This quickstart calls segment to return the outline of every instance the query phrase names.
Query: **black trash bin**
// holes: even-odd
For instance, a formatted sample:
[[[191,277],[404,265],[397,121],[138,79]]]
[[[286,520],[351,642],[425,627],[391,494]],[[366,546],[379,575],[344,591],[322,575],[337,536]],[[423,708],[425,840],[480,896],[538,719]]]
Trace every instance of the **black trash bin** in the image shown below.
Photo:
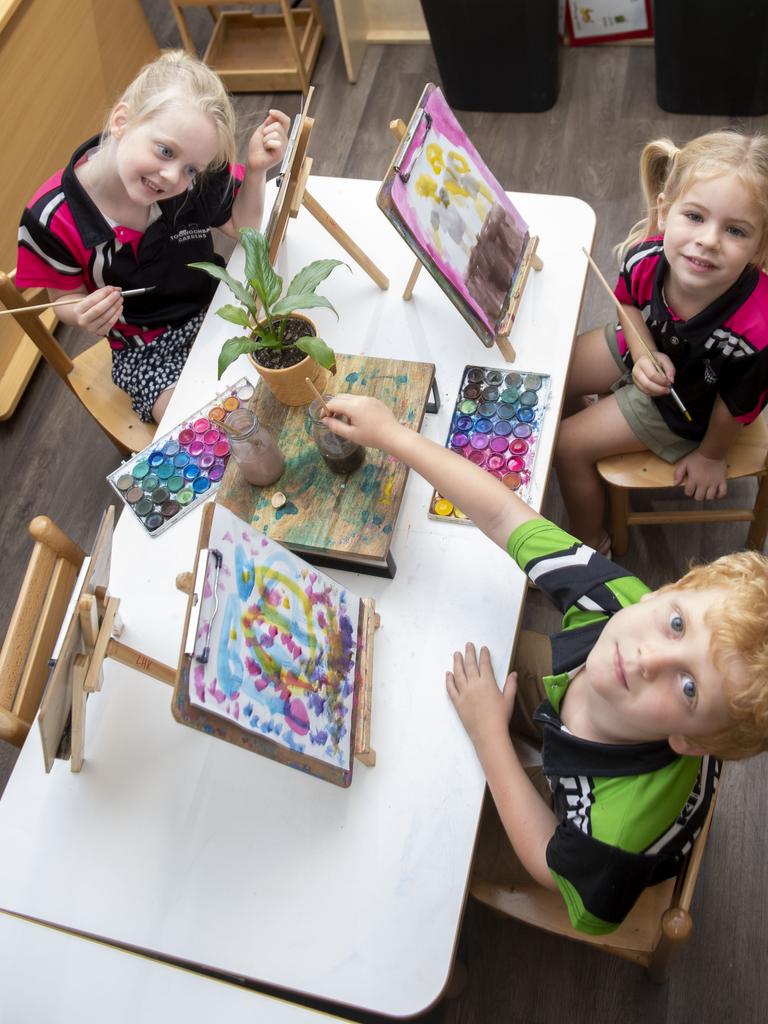
[[[674,113],[726,116],[750,116],[768,113],[768,3],[763,0],[662,0],[656,0],[654,11],[657,103],[663,110]]]
[[[534,112],[549,109],[556,101],[559,89],[558,68],[558,0],[421,0],[445,95],[450,106],[460,109],[494,112]]]

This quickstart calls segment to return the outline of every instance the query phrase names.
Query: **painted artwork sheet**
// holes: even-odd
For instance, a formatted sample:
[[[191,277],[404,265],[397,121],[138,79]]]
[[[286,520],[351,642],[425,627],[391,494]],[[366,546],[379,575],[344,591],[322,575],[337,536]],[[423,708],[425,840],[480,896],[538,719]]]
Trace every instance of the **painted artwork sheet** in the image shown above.
[[[351,766],[360,599],[266,536],[248,526],[227,509],[217,506],[212,520],[200,616],[189,678],[189,703],[293,751],[347,771]],[[205,663],[199,659],[207,647],[209,652]],[[220,567],[215,552],[221,555]]]
[[[508,329],[507,313],[529,235],[528,227],[461,128],[438,87],[427,85],[391,168],[379,192],[376,202],[486,345],[491,346],[497,335]]]

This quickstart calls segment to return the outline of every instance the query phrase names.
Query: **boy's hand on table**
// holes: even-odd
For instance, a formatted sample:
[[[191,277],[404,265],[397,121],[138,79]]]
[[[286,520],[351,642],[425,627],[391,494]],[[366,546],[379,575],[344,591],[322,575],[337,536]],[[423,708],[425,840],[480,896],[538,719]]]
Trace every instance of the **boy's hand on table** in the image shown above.
[[[721,498],[727,494],[727,460],[707,458],[697,448],[675,464],[673,478],[675,485],[682,485],[686,495],[700,501]]]
[[[455,651],[453,658],[453,671],[446,672],[446,688],[465,729],[477,750],[486,749],[499,742],[509,743],[509,724],[513,709],[517,686],[517,676],[514,672],[508,676],[502,692],[498,688],[487,647],[482,646],[478,660],[474,644],[467,642],[464,654]]]

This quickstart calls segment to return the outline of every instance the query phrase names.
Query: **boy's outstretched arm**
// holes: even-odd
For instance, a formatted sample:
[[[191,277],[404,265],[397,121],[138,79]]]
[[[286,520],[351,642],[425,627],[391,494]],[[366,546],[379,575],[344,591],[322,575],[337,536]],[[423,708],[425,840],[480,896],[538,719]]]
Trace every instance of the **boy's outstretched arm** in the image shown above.
[[[486,647],[481,648],[478,661],[474,645],[468,642],[464,654],[456,652],[453,659],[453,671],[446,672],[446,685],[449,695],[474,746],[502,823],[517,856],[530,875],[541,885],[552,890],[558,888],[546,862],[546,848],[557,826],[557,819],[535,788],[521,764],[510,737],[509,728],[517,686],[517,676],[513,672],[506,680],[503,692],[499,690],[491,665],[490,654]]]
[[[498,480],[463,457],[423,437],[415,431],[398,423],[389,408],[378,399],[356,395],[337,395],[327,403],[334,417],[323,421],[334,432],[365,446],[379,448],[401,461],[423,477],[445,497],[461,510],[495,543],[504,549],[511,533],[524,522],[540,516]],[[344,423],[338,416],[345,416],[350,422]]]

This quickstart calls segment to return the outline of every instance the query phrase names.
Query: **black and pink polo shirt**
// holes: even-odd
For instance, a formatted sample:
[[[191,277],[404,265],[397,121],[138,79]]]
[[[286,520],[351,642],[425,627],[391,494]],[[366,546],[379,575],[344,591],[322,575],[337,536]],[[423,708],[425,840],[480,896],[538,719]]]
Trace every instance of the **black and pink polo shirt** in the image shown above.
[[[768,401],[768,276],[762,271],[749,266],[729,289],[705,309],[687,321],[677,319],[665,302],[662,290],[668,266],[663,250],[663,235],[645,240],[628,251],[622,264],[615,293],[620,303],[640,309],[659,350],[668,355],[676,367],[675,390],[692,416],[692,424],[686,421],[670,396],[653,399],[667,424],[678,436],[699,441],[705,434],[716,396],[720,395],[733,417],[744,424],[754,421]],[[633,364],[620,325],[616,331],[619,349],[629,369]]]
[[[96,136],[78,148],[66,168],[57,172],[37,190],[23,213],[18,236],[17,286],[92,291],[109,284],[128,289],[155,286],[151,293],[125,298],[122,316],[110,332],[109,341],[113,350],[149,344],[170,327],[178,327],[207,307],[218,283],[202,271],[187,268],[188,263],[206,260],[224,266],[224,261],[214,250],[210,227],[224,225],[231,217],[232,206],[245,170],[241,164],[205,175],[188,192],[152,205],[148,227],[143,232],[113,223],[100,212],[75,175],[74,168],[99,143]]]

